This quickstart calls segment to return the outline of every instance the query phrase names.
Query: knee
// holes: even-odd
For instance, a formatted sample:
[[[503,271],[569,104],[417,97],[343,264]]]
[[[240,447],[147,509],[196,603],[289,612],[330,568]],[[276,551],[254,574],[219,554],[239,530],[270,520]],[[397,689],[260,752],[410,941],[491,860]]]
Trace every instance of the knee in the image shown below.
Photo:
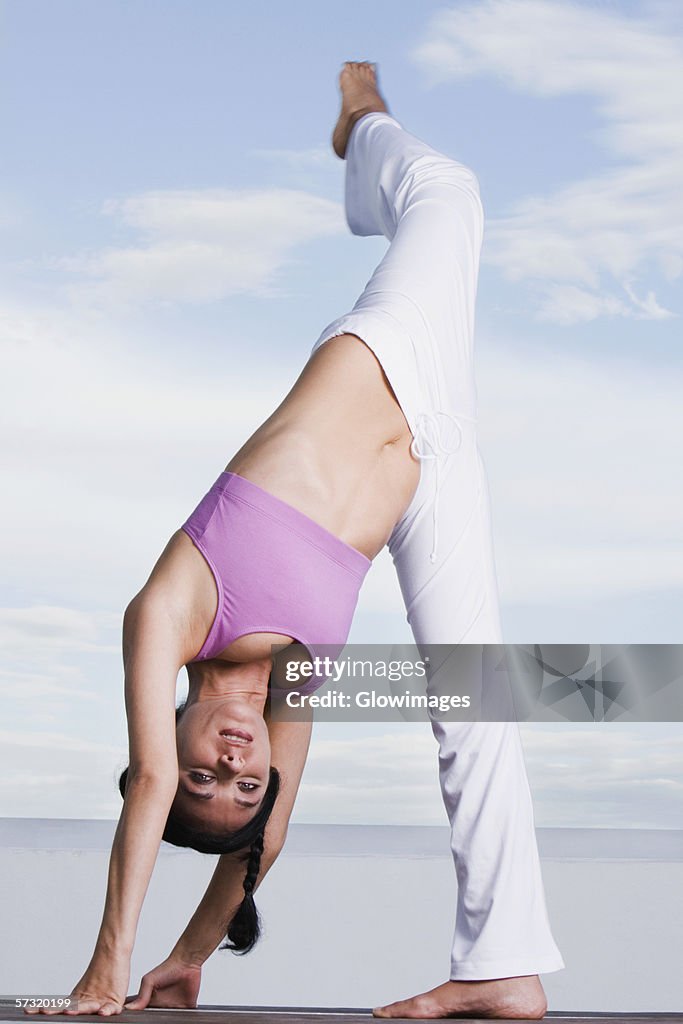
[[[449,161],[442,166],[430,167],[428,176],[415,178],[411,190],[411,200],[424,209],[426,204],[431,208],[441,230],[453,230],[460,232],[464,229],[468,235],[480,240],[483,233],[484,214],[480,197],[478,178],[467,168]]]
[[[462,191],[466,192],[479,199],[480,191],[478,178],[472,169],[466,165],[448,157],[440,155],[437,159],[424,157],[419,159],[412,168],[415,182],[429,182],[435,185],[443,184],[455,186]]]

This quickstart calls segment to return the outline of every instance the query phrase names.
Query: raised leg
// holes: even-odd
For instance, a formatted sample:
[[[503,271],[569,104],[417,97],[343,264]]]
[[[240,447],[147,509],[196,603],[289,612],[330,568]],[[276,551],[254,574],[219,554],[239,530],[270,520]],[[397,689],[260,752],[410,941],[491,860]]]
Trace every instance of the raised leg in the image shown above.
[[[347,148],[346,213],[351,230],[358,235],[384,234],[391,244],[349,315],[366,329],[368,345],[379,348],[378,357],[396,380],[395,392],[411,428],[416,427],[417,414],[434,408],[473,415],[475,406],[472,354],[474,303],[483,220],[476,178],[465,166],[441,155],[407,132],[387,113],[369,113],[354,125]]]
[[[388,541],[417,644],[501,643],[501,634],[487,482],[476,440],[476,393],[473,369],[474,312],[483,217],[476,177],[467,167],[437,152],[404,130],[390,114],[379,110],[360,116],[350,130],[346,152],[346,211],[350,230],[359,235],[382,234],[392,243],[351,312],[326,327],[315,347],[339,332],[355,333],[376,352],[413,432],[416,456],[422,459],[422,477],[414,498]],[[450,981],[429,993],[376,1011],[377,1016],[438,1017],[462,1013],[493,1017],[541,1017],[547,1005],[537,974],[564,967],[548,925],[530,795],[517,723],[432,723],[439,746],[441,787],[452,830],[452,846],[459,887]]]

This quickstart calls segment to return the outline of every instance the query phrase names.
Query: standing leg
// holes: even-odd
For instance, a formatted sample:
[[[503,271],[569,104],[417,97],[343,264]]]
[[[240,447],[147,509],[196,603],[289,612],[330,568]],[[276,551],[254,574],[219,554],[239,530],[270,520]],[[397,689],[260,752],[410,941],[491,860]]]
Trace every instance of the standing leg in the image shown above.
[[[328,325],[314,347],[338,333],[354,333],[376,352],[413,434],[413,452],[423,462],[420,482],[412,502],[388,540],[416,643],[500,643],[501,633],[486,479],[476,440],[476,394],[473,369],[474,310],[483,219],[476,178],[465,166],[438,153],[408,133],[385,112],[375,111],[360,118],[352,128],[346,150],[346,202],[348,223],[355,234],[384,234],[392,243],[351,313]],[[458,893],[451,980],[432,992],[376,1012],[383,1016],[445,1016],[460,1012],[495,1017],[543,1016],[546,1004],[537,974],[564,967],[548,926],[530,796],[517,723],[432,723],[440,749],[440,782],[451,825]]]

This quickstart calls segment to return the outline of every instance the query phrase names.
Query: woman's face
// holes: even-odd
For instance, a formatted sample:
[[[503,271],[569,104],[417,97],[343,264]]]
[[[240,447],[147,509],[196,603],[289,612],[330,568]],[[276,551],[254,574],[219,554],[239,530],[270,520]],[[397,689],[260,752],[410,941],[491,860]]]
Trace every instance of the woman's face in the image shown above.
[[[193,824],[217,831],[234,831],[247,824],[258,810],[268,786],[270,770],[270,746],[267,728],[262,715],[246,700],[230,697],[200,701],[187,706],[175,728],[179,770],[179,785],[173,808]]]

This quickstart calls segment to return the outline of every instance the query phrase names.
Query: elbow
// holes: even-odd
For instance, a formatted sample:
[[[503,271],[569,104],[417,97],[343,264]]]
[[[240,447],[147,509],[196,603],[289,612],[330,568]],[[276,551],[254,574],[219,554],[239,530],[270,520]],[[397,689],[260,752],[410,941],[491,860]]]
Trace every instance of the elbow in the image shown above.
[[[144,591],[140,591],[128,604],[123,614],[122,633],[124,663],[131,652],[137,635],[142,611],[145,603]]]
[[[124,668],[133,660],[138,650],[162,643],[167,646],[173,644],[178,654],[178,670],[183,663],[181,647],[184,642],[187,620],[186,609],[168,589],[157,585],[153,586],[147,583],[138,594],[131,599],[124,611],[122,629]]]
[[[262,866],[266,871],[274,864],[285,846],[287,835],[287,828],[283,830],[279,829],[271,833],[267,829],[264,838],[264,848],[262,856]]]
[[[152,791],[173,797],[177,791],[178,783],[178,774],[177,765],[164,770],[151,766],[136,766],[132,764],[126,768],[119,781],[119,787],[125,798],[133,788],[140,791]]]
[[[129,602],[124,612],[123,622],[124,630],[130,630],[134,625],[144,603],[144,588],[134,596]]]
[[[148,582],[129,602],[124,612],[123,619],[123,635],[124,647],[133,643],[141,634],[153,627],[168,614],[169,603],[166,594],[157,587],[153,589]]]

